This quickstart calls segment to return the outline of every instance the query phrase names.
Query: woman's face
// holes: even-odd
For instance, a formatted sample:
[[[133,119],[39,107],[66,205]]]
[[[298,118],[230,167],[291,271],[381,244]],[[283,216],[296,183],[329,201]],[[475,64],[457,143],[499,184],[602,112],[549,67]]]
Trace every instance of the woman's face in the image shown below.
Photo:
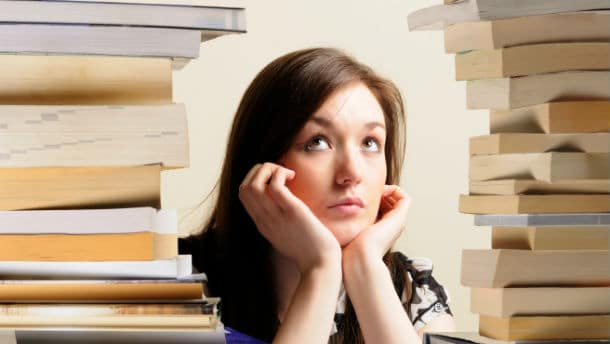
[[[374,95],[363,83],[358,82],[347,85],[333,93],[311,117],[297,135],[293,144],[289,150],[279,161],[284,166],[295,171],[295,178],[287,183],[288,188],[309,207],[312,211],[334,235],[342,247],[348,244],[363,230],[375,222],[386,177],[385,143],[386,137],[385,122],[382,109]]]

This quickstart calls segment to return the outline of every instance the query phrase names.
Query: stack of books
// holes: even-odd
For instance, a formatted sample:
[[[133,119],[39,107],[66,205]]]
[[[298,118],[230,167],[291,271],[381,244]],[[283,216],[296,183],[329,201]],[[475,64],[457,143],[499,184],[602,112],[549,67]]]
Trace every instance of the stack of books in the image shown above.
[[[461,283],[471,288],[471,310],[480,315],[479,334],[493,339],[506,340],[533,340],[610,339],[610,289],[609,222],[605,222],[610,208],[610,1],[533,0],[517,4],[504,0],[447,0],[444,4],[420,10],[408,15],[410,29],[444,28],[446,52],[455,54],[456,79],[466,81],[468,109],[490,109],[490,134],[470,139],[469,194],[460,196],[460,212],[476,215],[478,225],[492,226],[492,250],[463,250]]]
[[[0,0],[0,201],[0,328],[59,333],[68,328],[83,335],[111,340],[164,338],[197,337],[188,333],[215,333],[224,341],[217,311],[218,299],[205,297],[205,276],[192,274],[191,256],[177,254],[177,216],[174,210],[160,210],[160,179],[162,170],[188,167],[189,159],[186,107],[172,102],[172,72],[198,57],[201,42],[229,33],[245,32],[245,9],[239,8],[109,2]]]

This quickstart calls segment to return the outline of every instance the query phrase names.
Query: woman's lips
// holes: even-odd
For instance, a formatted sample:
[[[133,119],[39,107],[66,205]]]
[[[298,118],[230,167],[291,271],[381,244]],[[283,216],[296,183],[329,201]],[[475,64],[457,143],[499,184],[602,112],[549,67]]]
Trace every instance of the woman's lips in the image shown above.
[[[339,200],[328,207],[332,212],[345,216],[354,215],[358,213],[363,210],[364,206],[362,199],[355,197],[347,197]]]

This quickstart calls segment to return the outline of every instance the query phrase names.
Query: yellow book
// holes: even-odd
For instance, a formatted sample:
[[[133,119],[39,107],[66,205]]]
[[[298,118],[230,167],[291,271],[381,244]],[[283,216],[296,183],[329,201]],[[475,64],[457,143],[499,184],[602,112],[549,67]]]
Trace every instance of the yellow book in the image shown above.
[[[471,80],[467,81],[467,108],[472,109],[498,109],[505,110],[534,105],[553,101],[596,100],[610,100],[610,71],[567,71],[562,72],[513,77]]]
[[[495,134],[478,136],[470,138],[470,155],[504,154],[519,153],[542,153],[551,151],[572,152],[599,153],[610,153],[610,133],[557,134],[515,133],[497,133]]]
[[[471,156],[469,166],[469,177],[471,181],[482,181],[504,179],[531,179],[552,182],[561,180],[588,179],[606,179],[610,174],[610,153],[549,152],[546,153],[500,154]]]
[[[597,213],[610,212],[610,196],[606,194],[600,195],[588,195],[574,194],[564,195],[555,194],[551,195],[460,195],[459,204],[459,211],[463,213],[474,214],[529,214],[552,213]]]
[[[552,43],[520,46],[491,50],[476,50],[459,53],[455,57],[456,80],[466,80],[520,76],[558,72],[582,70],[610,70],[610,43],[594,42],[578,42],[576,43]]]
[[[0,168],[0,210],[15,210],[61,208],[124,207],[147,206],[160,208],[160,184],[161,164],[149,165],[117,167],[52,167],[30,168]]]
[[[606,314],[602,315],[574,315],[552,316],[520,316],[504,318],[481,315],[479,321],[479,334],[495,339],[508,340],[547,340],[572,339],[609,339],[609,333],[610,315]]]
[[[128,261],[166,259],[175,258],[178,254],[177,234],[145,232],[136,232],[134,233],[95,234],[0,234],[0,260],[9,261]]]
[[[608,250],[610,239],[610,226],[603,226],[554,226],[532,227],[493,227],[492,232],[492,249],[550,250]]]
[[[91,56],[68,56],[0,55],[0,104],[59,105],[100,105],[168,104],[172,102],[172,64],[170,59],[157,58]]]
[[[581,133],[610,132],[610,101],[566,101],[564,102],[553,102],[518,108],[510,110],[490,110],[490,133],[508,133],[512,132],[557,134],[566,133]]]
[[[480,181],[470,181],[469,186],[469,195],[508,195],[531,194],[610,194],[610,179],[578,179],[572,180],[568,179],[551,182],[523,179],[506,179],[502,180]]]
[[[0,317],[0,328],[43,327],[66,327],[75,328],[86,327],[122,329],[141,328],[167,329],[188,328],[199,328],[206,327],[215,328],[219,320],[217,315],[205,314],[189,315],[120,315],[81,317],[79,316],[66,316],[58,315],[53,317],[45,316],[35,316],[29,315],[21,316],[17,315],[13,316],[4,316]]]
[[[466,249],[462,251],[461,284],[469,287],[492,288],[523,287],[596,286],[610,286],[610,257],[607,250],[545,250],[537,251],[506,249]]]
[[[528,16],[505,19],[481,21],[473,21],[458,23],[445,27],[444,32],[445,52],[450,53],[472,50],[490,50],[513,46],[557,42],[608,42],[610,38],[610,11],[588,11],[532,16]]]
[[[511,317],[517,315],[552,315],[579,314],[586,315],[607,313],[610,308],[610,287],[537,287],[535,288],[471,288],[470,309],[473,313],[495,317]]]
[[[159,300],[190,300],[201,299],[204,291],[202,283],[197,281],[159,280],[101,280],[6,280],[0,281],[0,301],[7,302],[23,302],[34,303],[38,301],[53,302],[93,302],[110,301],[118,303],[125,302]]]

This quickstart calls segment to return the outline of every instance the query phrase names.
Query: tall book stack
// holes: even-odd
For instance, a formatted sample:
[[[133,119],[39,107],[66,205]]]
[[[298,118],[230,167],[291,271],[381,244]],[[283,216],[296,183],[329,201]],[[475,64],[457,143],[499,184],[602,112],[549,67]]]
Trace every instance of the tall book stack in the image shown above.
[[[608,252],[610,223],[610,71],[610,0],[535,0],[519,2],[506,0],[446,0],[444,4],[419,10],[408,16],[411,30],[440,28],[444,30],[446,52],[455,54],[456,79],[467,81],[467,106],[471,109],[489,109],[490,126],[489,135],[470,138],[469,195],[460,195],[460,212],[474,214],[476,225],[492,226],[492,248],[488,250],[463,250],[461,283],[471,288],[471,311],[479,314],[479,334],[485,338],[509,341],[544,340],[610,340],[610,258]]]
[[[198,57],[201,42],[229,33],[245,32],[245,9],[239,8],[109,2],[0,0],[0,328],[18,329],[23,336],[36,337],[38,331],[45,331],[44,339],[66,340],[65,329],[71,328],[72,342],[88,342],[87,338],[110,341],[132,340],[175,342],[201,339],[201,333],[216,333],[220,341],[225,340],[217,312],[217,299],[205,297],[204,276],[191,274],[191,257],[177,252],[177,218],[174,210],[160,209],[160,178],[162,170],[188,167],[189,159],[186,107],[172,102],[172,72]]]

